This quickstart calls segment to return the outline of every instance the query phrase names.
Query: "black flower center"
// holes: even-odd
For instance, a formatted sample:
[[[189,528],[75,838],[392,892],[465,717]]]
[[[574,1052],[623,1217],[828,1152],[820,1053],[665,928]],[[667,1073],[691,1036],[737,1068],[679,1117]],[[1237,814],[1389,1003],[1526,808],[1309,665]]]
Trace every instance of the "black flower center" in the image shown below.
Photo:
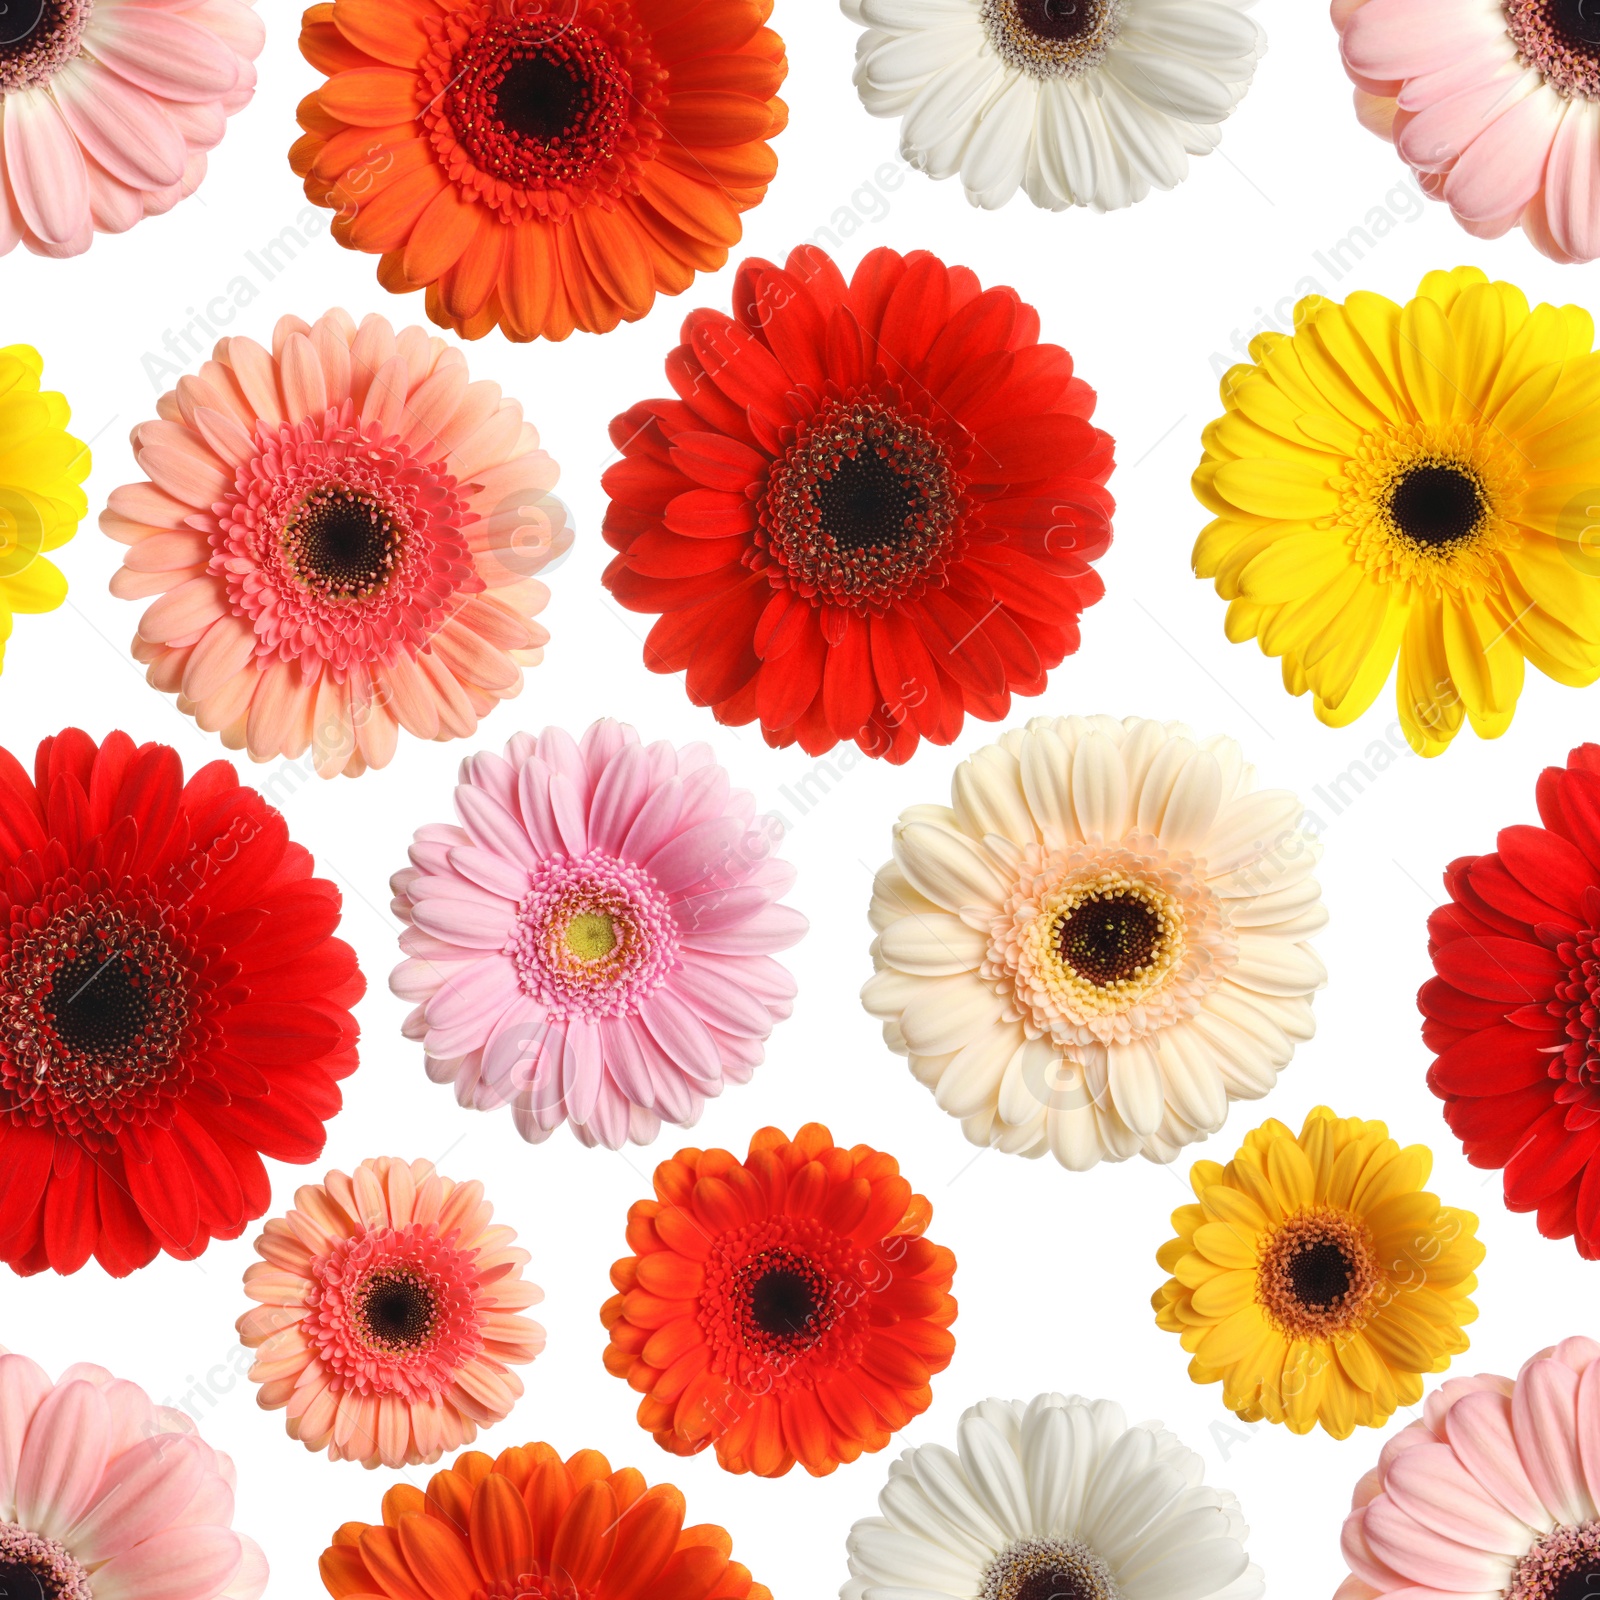
[[[513,59],[493,93],[496,116],[505,130],[524,138],[547,141],[557,138],[583,125],[593,107],[589,86],[574,73],[575,62],[554,60],[542,53]]]
[[[840,550],[853,552],[872,547],[901,548],[926,500],[915,480],[898,472],[881,454],[863,449],[854,456],[842,456],[831,477],[818,483],[816,497],[822,531],[832,536]]]
[[[41,1004],[60,1040],[75,1051],[112,1056],[125,1050],[146,1031],[153,1017],[151,974],[143,970],[135,954],[106,948],[91,942],[90,947],[56,969],[51,990]]]
[[[1063,918],[1056,931],[1056,946],[1061,957],[1078,976],[1099,987],[1130,978],[1149,964],[1156,951],[1163,931],[1158,915],[1144,900],[1119,890],[1082,902]]]
[[[1324,1309],[1333,1305],[1348,1293],[1354,1276],[1351,1261],[1339,1244],[1328,1239],[1306,1245],[1292,1256],[1286,1264],[1290,1291],[1298,1302],[1310,1309]]]
[[[1558,1578],[1554,1587],[1549,1590],[1549,1600],[1596,1600],[1600,1595],[1600,1561],[1592,1558]]]
[[[1061,1570],[1046,1570],[1029,1574],[1017,1588],[1011,1600],[1101,1600],[1089,1580],[1081,1575]]]
[[[51,9],[47,0],[4,0],[3,9],[0,9],[0,50],[13,51],[35,37],[45,22],[47,10]],[[0,1589],[0,1597],[4,1597],[4,1591]]]
[[[1401,477],[1392,490],[1388,510],[1396,529],[1410,542],[1434,550],[1444,550],[1464,542],[1477,531],[1486,508],[1482,489],[1474,477],[1454,464],[1431,464],[1412,467]]]
[[[408,1273],[393,1273],[377,1276],[368,1284],[360,1303],[359,1314],[369,1338],[375,1343],[391,1349],[413,1349],[425,1342],[434,1325],[437,1307],[434,1293],[424,1281]]]
[[[790,1338],[807,1333],[816,1321],[820,1305],[816,1287],[806,1276],[795,1270],[780,1267],[768,1271],[754,1282],[751,1291],[751,1316],[763,1331],[780,1338]]]
[[[986,1573],[977,1600],[1116,1600],[1117,1588],[1105,1562],[1089,1547],[1076,1540],[1028,1539],[1013,1545],[1001,1552]]]
[[[39,1574],[31,1567],[9,1562],[0,1562],[0,1600],[54,1600],[59,1591],[54,1585],[47,1590]]]
[[[1017,22],[1022,29],[1039,39],[1053,43],[1074,41],[1091,32],[1100,20],[1105,0],[1013,0]]]
[[[1600,47],[1600,0],[1544,0],[1547,21],[1550,28],[1568,47],[1591,53]]]
[[[289,563],[301,580],[330,599],[348,599],[370,593],[386,581],[397,558],[402,540],[400,529],[389,512],[365,494],[335,486],[327,486],[308,493],[285,525],[283,539]]]

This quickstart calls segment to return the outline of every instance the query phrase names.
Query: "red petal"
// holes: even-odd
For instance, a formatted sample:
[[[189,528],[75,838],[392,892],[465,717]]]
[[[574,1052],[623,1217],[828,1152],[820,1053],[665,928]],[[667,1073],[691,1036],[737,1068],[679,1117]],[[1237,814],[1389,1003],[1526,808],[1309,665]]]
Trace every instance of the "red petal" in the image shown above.
[[[1440,976],[1465,992],[1489,999],[1524,1002],[1551,999],[1556,981],[1565,976],[1565,970],[1553,954],[1543,947],[1527,941],[1499,937],[1455,940],[1439,949],[1434,960]]]
[[[1427,1081],[1434,1092],[1477,1096],[1505,1094],[1549,1079],[1553,1057],[1540,1049],[1541,1038],[1516,1027],[1500,1025],[1471,1034],[1441,1053],[1430,1070]]]

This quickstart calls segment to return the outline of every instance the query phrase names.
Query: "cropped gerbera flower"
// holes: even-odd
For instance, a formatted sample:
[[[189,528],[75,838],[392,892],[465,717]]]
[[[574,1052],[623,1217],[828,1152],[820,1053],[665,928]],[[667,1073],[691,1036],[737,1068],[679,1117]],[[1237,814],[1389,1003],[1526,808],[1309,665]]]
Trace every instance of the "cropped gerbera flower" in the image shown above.
[[[1431,0],[1333,0],[1332,13],[1361,123],[1393,143],[1425,192],[1448,203],[1457,221],[1477,237],[1496,238],[1519,225],[1537,249],[1560,262],[1586,262],[1600,256],[1600,191],[1593,182],[1600,165],[1600,14],[1590,0],[1494,0],[1450,10],[1446,28]]]
[[[62,572],[41,553],[57,549],[72,539],[88,507],[82,484],[91,467],[89,447],[65,431],[72,412],[63,394],[39,388],[43,364],[39,351],[23,344],[0,349],[0,662],[13,627],[14,614],[48,612],[62,605],[68,588]]]
[[[1262,1097],[1314,1026],[1310,998],[1326,975],[1307,938],[1327,920],[1315,879],[1316,843],[1298,829],[1303,807],[1291,792],[1255,789],[1255,774],[1232,739],[1198,740],[1180,724],[1097,718],[1036,719],[961,763],[952,782],[952,807],[916,806],[905,812],[894,830],[894,858],[877,873],[871,907],[875,975],[861,991],[866,1009],[883,1022],[885,1039],[974,1143],[1034,1157],[1047,1151],[1075,1171],[1139,1154],[1161,1162],[1221,1127],[1231,1100]]]
[[[1112,439],[1089,423],[1096,399],[1062,348],[1039,343],[1039,316],[1009,288],[982,289],[974,274],[924,253],[869,252],[849,284],[823,251],[802,245],[782,270],[760,259],[744,262],[734,288],[735,319],[702,309],[691,314],[666,369],[678,399],[642,402],[615,420],[610,431],[623,459],[607,471],[606,541],[619,551],[604,579],[627,609],[662,614],[647,638],[645,665],[663,674],[686,670],[688,696],[730,726],[759,721],[767,743],[823,753],[842,740],[902,763],[923,739],[950,744],[968,714],[995,721],[1009,713],[1012,694],[1035,695],[1078,642],[1078,615],[1104,592],[1090,564],[1110,545]]]
[[[206,0],[177,7],[158,0],[28,0],[0,15],[0,108],[5,132],[0,147],[0,255],[21,243],[35,253],[62,258],[87,251],[96,232],[121,233],[146,216],[164,213],[197,188],[206,171],[206,153],[221,141],[228,118],[251,100],[265,31],[251,0]]]
[[[233,1239],[271,1203],[263,1157],[304,1164],[321,1154],[325,1124],[342,1105],[337,1081],[356,1068],[358,1030],[350,1009],[365,990],[353,950],[335,937],[341,896],[289,836],[282,818],[224,762],[209,763],[185,783],[176,751],[114,732],[99,746],[76,728],[39,744],[32,781],[12,755],[0,749],[0,1259],[20,1273],[77,1271],[91,1255],[118,1277],[165,1253],[193,1259],[214,1239]]]
[[[1538,1230],[1548,1238],[1574,1237],[1584,1257],[1600,1258],[1600,836],[1600,745],[1574,748],[1565,767],[1546,768],[1536,785],[1542,827],[1513,825],[1499,832],[1496,852],[1454,860],[1444,876],[1450,901],[1429,916],[1430,952],[1437,974],[1418,992],[1425,1041],[1437,1057],[1427,1078],[1473,1166],[1504,1170],[1504,1201],[1513,1212],[1537,1211]]]
[[[771,1027],[790,1014],[795,982],[771,954],[798,942],[808,926],[802,914],[777,902],[793,883],[794,869],[773,854],[774,840],[754,819],[753,796],[733,789],[707,746],[642,745],[634,728],[606,718],[575,741],[558,727],[512,738],[503,758],[484,752],[466,761],[454,799],[460,823],[418,829],[409,867],[391,879],[405,956],[390,978],[394,993],[416,1004],[404,1031],[425,1044],[429,1077],[454,1084],[459,1102],[485,1110],[511,1103],[518,1130],[539,1143],[565,1120],[587,1145],[650,1141],[664,1122],[690,1126],[725,1085],[746,1083],[761,1060]]]
[[[777,95],[788,70],[782,39],[765,26],[773,0],[337,0],[305,11],[300,49],[329,80],[300,104],[301,137],[289,156],[312,202],[334,209],[333,235],[349,248],[381,255],[378,280],[393,293],[425,289],[428,317],[470,339],[499,327],[509,339],[565,338],[576,328],[599,333],[645,316],[659,294],[681,294],[700,272],[719,270],[742,233],[741,214],[761,202],[777,167],[769,142],[786,125],[787,108]]]
[[[1188,156],[1208,154],[1220,142],[1221,126],[1243,97],[1266,45],[1264,34],[1245,13],[1254,0],[938,0],[840,0],[845,15],[869,30],[858,40],[855,82],[869,113],[902,119],[900,149],[907,162],[938,180],[959,174],[969,202],[988,208],[1003,206],[1021,188],[1036,205],[1058,211],[1077,205],[1108,212],[1143,200],[1152,189],[1169,190],[1188,177]]]
[[[1469,1298],[1484,1251],[1476,1236],[1477,1219],[1423,1190],[1433,1159],[1425,1146],[1399,1147],[1382,1122],[1340,1118],[1324,1106],[1310,1112],[1298,1137],[1274,1118],[1250,1133],[1230,1163],[1196,1162],[1189,1177],[1198,1202],[1172,1213],[1177,1236],[1163,1245],[1156,1259],[1172,1276],[1153,1297],[1158,1326],[1181,1337],[1195,1383],[1222,1382],[1224,1403],[1246,1421],[1283,1423],[1302,1435],[1318,1425],[1335,1438],[1347,1438],[1356,1426],[1381,1427],[1399,1407],[1420,1402],[1423,1374],[1443,1372],[1469,1345],[1464,1329],[1478,1314]]]
[[[289,1436],[335,1460],[355,1460],[370,1468],[432,1462],[476,1437],[477,1429],[501,1421],[524,1391],[511,1366],[530,1362],[544,1347],[544,1329],[519,1313],[543,1299],[543,1292],[521,1275],[530,1258],[509,1227],[496,1223],[480,1182],[456,1183],[425,1162],[378,1158],[301,1188],[287,1217],[270,1219],[254,1247],[263,1260],[246,1269],[245,1291],[258,1305],[237,1320],[241,1341],[257,1355],[250,1372],[262,1409],[285,1409]]]
[[[1528,1360],[1515,1380],[1489,1374],[1447,1381],[1430,1395],[1423,1416],[1390,1440],[1373,1468],[1358,1483],[1343,1531],[1342,1551],[1351,1573],[1334,1600],[1450,1600],[1581,1600],[1594,1594],[1600,1565],[1600,1501],[1593,1467],[1600,1444],[1600,1346],[1587,1337],[1570,1338]]]
[[[158,402],[159,419],[133,429],[135,456],[149,480],[113,490],[100,527],[129,550],[111,588],[122,599],[158,598],[144,612],[132,650],[154,687],[177,695],[179,708],[258,762],[310,753],[321,776],[355,775],[390,761],[401,731],[435,741],[467,737],[496,705],[520,692],[524,668],[538,664],[549,635],[534,619],[550,596],[535,574],[573,542],[563,507],[550,493],[559,473],[517,404],[490,382],[470,383],[462,354],[416,326],[398,332],[376,314],[356,323],[336,309],[309,325],[291,316],[278,321],[271,353],[245,337],[223,338],[211,359]]]
[[[1444,751],[1466,718],[1480,737],[1495,738],[1509,727],[1528,662],[1564,685],[1583,686],[1600,677],[1600,588],[1591,569],[1596,430],[1600,430],[1592,317],[1578,307],[1529,306],[1521,291],[1471,268],[1429,273],[1404,307],[1362,290],[1342,304],[1313,296],[1297,305],[1295,334],[1262,333],[1250,345],[1254,364],[1234,367],[1221,383],[1226,414],[1208,426],[1194,493],[1215,517],[1194,546],[1194,569],[1228,601],[1227,634],[1235,643],[1257,637],[1265,654],[1282,657],[1284,686],[1294,695],[1311,691],[1319,720],[1344,727],[1374,703],[1398,657],[1397,702],[1405,738],[1424,756]]]
[[[235,1474],[230,1457],[207,1446],[183,1411],[154,1405],[143,1390],[99,1367],[82,1363],[68,1368],[54,1385],[41,1367],[23,1355],[0,1353],[0,1593],[22,1600],[255,1600],[267,1589],[268,1565],[256,1541],[232,1528]]]
[[[594,1600],[771,1600],[771,1592],[731,1557],[732,1539],[714,1523],[683,1527],[687,1509],[681,1492],[667,1484],[650,1487],[635,1468],[616,1469],[598,1450],[581,1450],[564,1460],[548,1443],[533,1443],[490,1456],[470,1451],[431,1478],[426,1492],[408,1483],[393,1486],[382,1498],[382,1524],[345,1523],[321,1558],[321,1577],[330,1596],[381,1600]]]
[[[1263,1575],[1245,1553],[1246,1527],[1233,1493],[1205,1485],[1203,1460],[1157,1422],[1130,1426],[1121,1407],[1108,1401],[1043,1393],[1029,1402],[989,1399],[967,1409],[957,1426],[957,1451],[932,1443],[902,1452],[878,1501],[882,1515],[856,1522],[848,1540],[851,1579],[841,1590],[841,1600],[883,1600],[915,1594],[921,1600],[1173,1600],[1258,1600],[1265,1592]]]
[[[729,1151],[685,1149],[655,1169],[655,1199],[639,1201],[629,1211],[628,1241],[634,1252],[611,1268],[615,1294],[600,1312],[610,1336],[605,1367],[643,1395],[637,1419],[665,1450],[685,1456],[712,1446],[724,1470],[776,1478],[798,1463],[816,1477],[878,1449],[931,1404],[930,1377],[947,1367],[954,1350],[953,1254],[924,1238],[933,1208],[900,1174],[896,1160],[867,1146],[838,1147],[822,1125],[807,1124],[791,1139],[774,1127],[758,1131],[743,1162]]]

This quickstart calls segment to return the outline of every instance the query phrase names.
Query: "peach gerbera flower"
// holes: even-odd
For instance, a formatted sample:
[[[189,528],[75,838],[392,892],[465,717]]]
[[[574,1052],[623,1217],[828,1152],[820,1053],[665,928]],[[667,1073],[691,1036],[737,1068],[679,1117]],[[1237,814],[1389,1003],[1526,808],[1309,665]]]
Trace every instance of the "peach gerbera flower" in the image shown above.
[[[510,1365],[530,1362],[544,1348],[544,1329],[518,1313],[543,1299],[542,1290],[521,1276],[529,1257],[509,1227],[495,1224],[481,1184],[444,1179],[429,1162],[381,1158],[360,1163],[352,1177],[336,1170],[297,1191],[295,1209],[269,1221],[254,1247],[264,1259],[245,1272],[245,1291],[259,1304],[236,1323],[243,1343],[258,1354],[249,1376],[261,1386],[257,1402],[265,1409],[286,1409],[289,1435],[334,1460],[358,1460],[368,1467],[434,1462],[507,1415],[523,1389]]]
[[[742,233],[740,214],[761,202],[777,167],[769,142],[785,125],[788,110],[777,96],[787,70],[783,41],[765,25],[773,0],[338,0],[305,11],[301,51],[329,80],[300,104],[301,137],[289,157],[311,201],[336,210],[332,234],[349,248],[381,255],[378,281],[394,293],[425,289],[428,317],[470,339],[499,326],[509,339],[566,338],[575,328],[603,332],[646,315],[658,294],[681,294],[699,272],[718,271]]]
[[[293,316],[279,320],[270,352],[246,337],[220,340],[213,359],[157,402],[158,418],[133,429],[134,454],[149,480],[115,489],[100,522],[103,532],[130,547],[111,589],[123,599],[150,598],[132,649],[154,687],[178,696],[179,708],[258,762],[310,753],[321,776],[354,775],[390,761],[401,729],[423,739],[465,738],[500,701],[520,692],[524,668],[539,663],[548,634],[534,619],[550,598],[536,574],[573,541],[562,505],[550,494],[559,472],[519,407],[490,382],[470,383],[462,354],[418,327],[396,331],[379,315],[356,323],[337,308],[310,325]]]

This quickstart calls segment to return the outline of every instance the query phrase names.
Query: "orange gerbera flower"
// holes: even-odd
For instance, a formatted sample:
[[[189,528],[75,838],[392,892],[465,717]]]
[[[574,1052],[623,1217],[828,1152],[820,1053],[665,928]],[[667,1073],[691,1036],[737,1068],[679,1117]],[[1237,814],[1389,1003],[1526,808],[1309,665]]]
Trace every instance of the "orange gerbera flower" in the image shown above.
[[[946,1368],[954,1351],[953,1254],[922,1237],[933,1213],[929,1200],[913,1192],[893,1158],[867,1146],[836,1148],[827,1127],[809,1123],[792,1140],[774,1127],[757,1132],[744,1162],[728,1151],[685,1149],[656,1168],[656,1199],[637,1202],[630,1210],[627,1236],[636,1253],[615,1263],[611,1279],[619,1291],[600,1312],[610,1336],[606,1368],[644,1394],[637,1418],[663,1448],[684,1456],[713,1445],[724,1469],[770,1477],[784,1475],[797,1461],[817,1477],[875,1450],[931,1404],[930,1376]]]
[[[510,339],[565,338],[575,328],[602,332],[647,314],[657,293],[679,294],[699,272],[720,270],[741,234],[740,214],[761,201],[777,167],[768,141],[786,125],[787,108],[776,95],[788,71],[783,41],[765,26],[773,0],[333,0],[305,12],[300,48],[329,81],[302,102],[291,163],[313,202],[337,210],[332,233],[349,248],[380,254],[379,280],[394,293],[426,288],[428,316],[465,337],[478,338],[498,325]]]
[[[353,1522],[341,1527],[320,1560],[320,1573],[329,1595],[371,1600],[586,1600],[771,1600],[770,1591],[731,1557],[732,1540],[716,1525],[683,1526],[686,1509],[682,1493],[670,1484],[651,1488],[635,1468],[614,1470],[598,1451],[581,1450],[564,1461],[549,1444],[536,1443],[504,1451],[498,1458],[470,1451],[431,1478],[426,1493],[410,1484],[395,1485],[382,1499],[382,1526]]]

